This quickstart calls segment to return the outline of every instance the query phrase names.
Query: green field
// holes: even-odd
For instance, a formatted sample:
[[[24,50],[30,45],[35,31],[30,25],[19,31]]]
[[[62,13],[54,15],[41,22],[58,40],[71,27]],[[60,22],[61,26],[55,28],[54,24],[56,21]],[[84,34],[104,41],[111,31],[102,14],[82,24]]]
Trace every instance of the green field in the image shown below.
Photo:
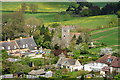
[[[110,30],[109,27],[107,31],[106,29],[104,32],[104,30],[98,33],[92,35],[92,39],[98,41],[99,42],[103,42],[109,46],[113,47],[118,45],[118,41],[120,41],[118,38],[118,28],[116,26],[115,28],[111,28]],[[96,32],[97,32],[97,31],[96,30]]]
[[[102,16],[98,16],[86,17],[71,17],[70,20],[66,21],[55,22],[51,22],[45,23],[45,25],[49,25],[55,23],[57,23],[63,25],[74,25],[78,26],[83,27],[94,29],[101,27],[105,27],[109,26],[109,23],[114,20],[116,23],[117,21],[117,16],[115,15],[100,15]],[[114,26],[116,26],[115,24]]]
[[[32,17],[39,18],[37,19],[42,19],[44,23],[46,26],[56,23],[63,25],[77,25],[77,26],[89,28],[94,29],[102,27],[106,27],[110,25],[108,24],[112,21],[117,22],[117,15],[103,15],[97,16],[83,17],[76,17],[70,16],[69,20],[65,21],[64,20],[65,15],[61,15],[61,18],[59,22],[55,22],[55,19],[54,18],[56,14],[59,14],[57,13],[52,13],[54,12],[49,13],[45,12],[47,13],[43,12],[45,13],[38,13],[34,14],[26,13],[25,15],[25,19]],[[11,13],[9,12],[2,12],[2,14]],[[116,24],[113,26],[118,26]]]
[[[30,4],[34,4],[38,5],[38,12],[56,12],[65,11],[68,7],[70,3],[66,2],[25,2],[29,5]],[[20,9],[21,5],[21,3],[24,3],[22,2],[3,2],[2,5],[2,10],[5,11],[18,11]],[[29,11],[29,9],[26,10]]]
[[[65,11],[71,3],[72,2],[24,2],[28,4],[28,5],[32,3],[33,4],[37,4],[38,6],[38,12],[56,12]],[[2,2],[2,11],[18,11],[20,9],[21,5],[21,3],[24,3],[22,2]],[[101,7],[105,6],[108,2],[92,2],[94,6],[95,5]],[[30,9],[26,10],[29,11],[29,10]]]

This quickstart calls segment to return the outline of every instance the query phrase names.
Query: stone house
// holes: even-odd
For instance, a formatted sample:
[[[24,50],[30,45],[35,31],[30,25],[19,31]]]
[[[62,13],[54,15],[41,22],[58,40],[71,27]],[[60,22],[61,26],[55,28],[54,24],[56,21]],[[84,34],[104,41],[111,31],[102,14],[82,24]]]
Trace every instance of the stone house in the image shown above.
[[[77,59],[63,58],[62,56],[61,59],[60,57],[58,61],[55,66],[55,67],[60,68],[65,68],[72,72],[72,71],[76,71],[84,69],[83,68],[83,67]]]

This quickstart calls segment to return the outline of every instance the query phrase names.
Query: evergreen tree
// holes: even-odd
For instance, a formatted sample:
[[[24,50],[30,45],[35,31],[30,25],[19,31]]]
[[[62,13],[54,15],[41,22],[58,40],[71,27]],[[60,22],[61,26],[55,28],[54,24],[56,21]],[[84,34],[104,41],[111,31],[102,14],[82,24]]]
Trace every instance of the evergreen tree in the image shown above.
[[[82,38],[79,34],[78,40],[77,38],[76,44],[79,44],[83,42]]]

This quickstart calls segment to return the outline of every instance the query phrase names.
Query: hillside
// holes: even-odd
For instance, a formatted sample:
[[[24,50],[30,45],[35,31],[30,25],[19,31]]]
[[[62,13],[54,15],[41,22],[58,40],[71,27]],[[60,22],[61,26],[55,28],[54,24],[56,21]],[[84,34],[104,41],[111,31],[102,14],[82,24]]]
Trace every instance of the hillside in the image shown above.
[[[28,4],[32,4],[30,3],[35,4],[39,5],[38,6],[38,12],[56,12],[65,11],[71,3],[72,2],[25,2]],[[2,2],[2,11],[18,11],[20,8],[21,7],[21,3],[24,3],[22,2]],[[95,5],[101,7],[105,6],[105,4],[109,3],[107,2],[92,2],[94,6]],[[29,11],[29,10],[30,9],[26,10]]]
[[[32,3],[33,4],[37,4],[38,6],[38,12],[56,12],[65,11],[68,7],[70,3],[66,2],[26,2],[28,5]],[[20,9],[21,5],[21,3],[24,3],[22,2],[3,2],[2,5],[2,11],[18,11]],[[30,9],[26,10],[29,11],[29,10]]]
[[[118,27],[112,27],[114,28],[109,28],[98,30],[92,33],[92,38],[95,42],[96,40],[96,44],[97,43],[101,42],[100,43],[104,42],[107,46],[111,47],[115,47],[113,48],[120,46],[120,45],[118,45],[119,40],[120,41],[118,38]]]
[[[89,28],[94,29],[98,28],[105,27],[109,26],[111,21],[114,21],[114,23],[117,23],[117,16],[115,15],[99,15],[101,16],[97,16],[83,17],[72,17],[67,21],[54,22],[53,20],[53,22],[49,22],[45,23],[45,25],[49,25],[55,23],[57,23],[63,25],[77,25],[77,26]],[[115,26],[118,24],[113,25]]]

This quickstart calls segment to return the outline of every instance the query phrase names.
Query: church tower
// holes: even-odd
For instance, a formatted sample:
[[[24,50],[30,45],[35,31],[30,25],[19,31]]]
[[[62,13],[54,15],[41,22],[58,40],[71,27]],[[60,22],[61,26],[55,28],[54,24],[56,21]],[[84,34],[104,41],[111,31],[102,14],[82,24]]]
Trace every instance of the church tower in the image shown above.
[[[64,44],[64,47],[69,47],[70,39],[70,27],[68,26],[62,26],[62,47]]]

